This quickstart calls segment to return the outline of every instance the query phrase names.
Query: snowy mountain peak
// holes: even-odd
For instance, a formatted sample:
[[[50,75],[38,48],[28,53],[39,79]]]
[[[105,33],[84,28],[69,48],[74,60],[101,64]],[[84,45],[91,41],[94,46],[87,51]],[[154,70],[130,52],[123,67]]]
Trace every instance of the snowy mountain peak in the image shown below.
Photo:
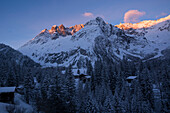
[[[72,35],[81,29],[84,28],[84,24],[80,24],[78,25],[77,25],[69,27],[71,29],[71,33]]]
[[[79,68],[79,69],[88,67],[86,62],[91,61],[93,65],[97,58],[108,58],[114,60],[112,61],[117,61],[121,60],[125,57],[130,60],[147,60],[160,57],[164,55],[162,51],[170,47],[170,31],[170,22],[169,20],[161,22],[150,27],[146,29],[131,29],[123,30],[116,27],[108,23],[106,24],[102,18],[98,17],[96,19],[88,21],[85,25],[82,24],[73,26],[68,28],[63,25],[57,26],[53,26],[49,31],[46,29],[44,30],[32,40],[20,48],[19,47],[19,51],[26,55],[30,57],[35,61],[45,66],[67,66],[72,64],[74,68]],[[134,24],[129,24],[132,25]]]
[[[85,25],[85,26],[90,25],[99,25],[106,24],[102,18],[101,17],[97,17],[96,19],[88,21]]]
[[[59,27],[58,25],[57,32],[60,33],[58,34],[63,36],[70,35],[71,35],[69,31],[67,30],[66,29],[64,25],[62,23]]]
[[[51,30],[48,31],[51,33],[53,33],[57,31],[58,26],[57,25],[53,25],[51,29]]]
[[[62,24],[57,28],[61,29],[65,29],[65,26]]]
[[[40,33],[49,32],[47,31],[49,30],[45,29],[40,32]]]
[[[110,36],[112,34],[113,26],[110,24],[106,24],[104,20],[100,17],[97,17],[96,19],[88,21],[85,25],[85,26],[98,25],[103,32],[106,36]]]
[[[106,24],[104,20],[100,17],[98,17],[95,19],[99,25],[105,25]]]

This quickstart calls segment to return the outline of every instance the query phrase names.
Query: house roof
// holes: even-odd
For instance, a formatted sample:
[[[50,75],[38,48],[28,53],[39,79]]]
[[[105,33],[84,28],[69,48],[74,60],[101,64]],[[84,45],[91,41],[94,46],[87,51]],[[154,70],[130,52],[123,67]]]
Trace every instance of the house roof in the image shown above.
[[[86,79],[87,77],[87,79],[92,77],[90,76],[85,76]]]
[[[15,88],[17,87],[0,87],[0,93],[6,93],[11,92],[15,92]]]
[[[134,79],[138,77],[136,76],[130,76],[125,79]]]

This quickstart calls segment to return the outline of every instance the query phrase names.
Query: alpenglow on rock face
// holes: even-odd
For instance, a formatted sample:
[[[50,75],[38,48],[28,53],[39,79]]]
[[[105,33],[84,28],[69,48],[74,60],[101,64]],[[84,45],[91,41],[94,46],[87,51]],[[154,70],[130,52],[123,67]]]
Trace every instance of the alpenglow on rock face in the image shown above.
[[[133,28],[126,30],[120,29],[110,24],[106,24],[102,18],[98,17],[96,19],[88,21],[85,25],[78,25],[68,28],[62,25],[58,26],[53,26],[50,30],[44,29],[41,33],[21,47],[20,46],[19,51],[28,56],[32,58],[34,61],[39,63],[44,66],[67,66],[70,64],[72,64],[74,68],[85,69],[87,66],[87,62],[91,60],[92,64],[99,58],[101,59],[106,57],[112,59],[115,61],[119,61],[125,57],[130,60],[139,60],[137,59],[148,60],[164,56],[163,51],[170,48],[170,20],[163,21],[150,27],[146,28],[133,29]]]

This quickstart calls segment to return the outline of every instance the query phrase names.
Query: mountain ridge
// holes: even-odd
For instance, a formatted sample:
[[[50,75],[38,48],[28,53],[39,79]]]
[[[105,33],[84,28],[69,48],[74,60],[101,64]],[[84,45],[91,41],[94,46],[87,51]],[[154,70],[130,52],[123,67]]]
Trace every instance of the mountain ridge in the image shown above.
[[[45,30],[38,35],[32,40],[28,42],[19,49],[19,51],[33,59],[34,61],[39,63],[44,66],[67,66],[71,64],[73,65],[73,67],[78,69],[87,67],[87,62],[91,61],[93,65],[98,58],[102,59],[106,57],[107,58],[111,59],[115,62],[121,60],[125,57],[130,60],[147,60],[157,58],[163,56],[162,51],[169,47],[169,41],[170,31],[169,33],[170,25],[170,21],[168,20],[155,25],[146,29],[126,29],[128,30],[121,29],[110,24],[106,24],[102,18],[98,17],[96,19],[88,21],[83,27],[73,34],[65,35],[58,35],[57,26],[53,26],[53,30],[55,27],[55,32],[51,33],[47,30]],[[66,29],[62,24],[59,29]],[[56,36],[57,33],[57,38]]]
[[[39,67],[40,65],[37,63],[36,63],[31,59],[27,56],[24,55],[20,52],[16,50],[15,50],[9,46],[4,44],[0,43],[0,60],[13,62],[17,64],[18,65],[22,65],[20,66],[25,65],[29,67],[35,66]]]
[[[122,23],[124,24],[121,23],[117,25],[114,25],[117,27],[121,29],[122,29],[126,30],[131,28],[136,29],[147,28],[155,25],[165,21],[170,20],[170,15],[166,16],[166,17],[155,20],[145,20],[138,23],[133,23],[135,24],[129,23]]]

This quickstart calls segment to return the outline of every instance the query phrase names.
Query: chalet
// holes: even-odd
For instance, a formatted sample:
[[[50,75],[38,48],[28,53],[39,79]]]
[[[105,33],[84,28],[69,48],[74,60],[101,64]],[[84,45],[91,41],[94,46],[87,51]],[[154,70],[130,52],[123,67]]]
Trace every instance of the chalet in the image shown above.
[[[131,83],[135,78],[136,80],[137,76],[130,76],[126,78],[128,86],[129,85],[131,85]]]
[[[14,94],[16,90],[16,87],[0,87],[0,102],[9,103],[13,104],[14,102]]]

